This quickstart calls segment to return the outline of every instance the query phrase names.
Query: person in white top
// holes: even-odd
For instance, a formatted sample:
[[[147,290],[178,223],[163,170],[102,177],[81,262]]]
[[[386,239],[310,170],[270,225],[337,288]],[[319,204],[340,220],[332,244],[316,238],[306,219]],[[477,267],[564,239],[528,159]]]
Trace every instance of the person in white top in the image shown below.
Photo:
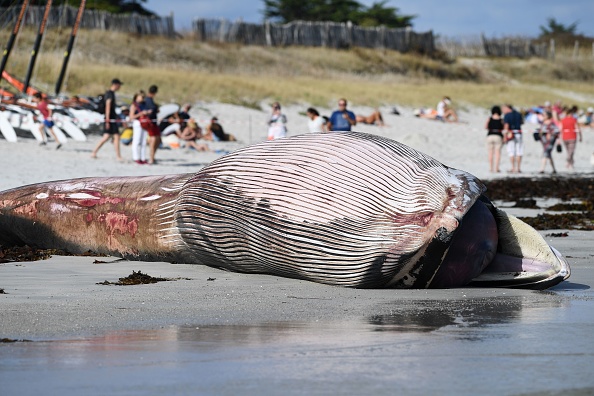
[[[451,99],[446,96],[437,104],[437,114],[436,119],[442,121],[458,122],[458,117],[456,112],[451,106]]]
[[[309,118],[308,125],[309,131],[312,133],[320,133],[327,132],[326,123],[325,119],[323,118],[315,108],[309,107],[306,112]]]
[[[286,137],[287,133],[286,122],[287,124],[287,119],[285,115],[281,111],[281,106],[278,102],[274,102],[271,107],[272,107],[272,112],[270,117],[268,121],[268,140],[272,140]]]

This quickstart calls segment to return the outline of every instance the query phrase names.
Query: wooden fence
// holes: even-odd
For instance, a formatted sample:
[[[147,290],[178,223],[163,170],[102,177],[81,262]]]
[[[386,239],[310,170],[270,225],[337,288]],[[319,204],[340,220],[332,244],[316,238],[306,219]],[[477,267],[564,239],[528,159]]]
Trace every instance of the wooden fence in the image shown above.
[[[118,31],[146,35],[153,35],[174,36],[175,34],[173,15],[167,17],[143,16],[136,14],[114,14],[104,11],[90,9],[86,9],[81,22],[81,28]],[[78,8],[64,5],[51,8],[47,26],[50,27],[72,27],[76,18]],[[20,5],[4,8],[0,8],[0,29],[12,29],[20,11]],[[38,27],[42,19],[45,7],[41,6],[28,6],[23,22],[23,26],[31,26]]]
[[[508,38],[487,40],[484,36],[481,36],[485,50],[486,56],[503,57],[511,57],[524,58],[535,57],[548,58],[548,45],[545,43],[537,43],[530,39],[516,38]]]
[[[248,45],[275,46],[305,46],[339,48],[359,47],[389,49],[404,52],[413,51],[430,54],[434,51],[433,32],[417,33],[408,28],[394,29],[383,27],[365,28],[346,23],[295,21],[284,25],[267,23],[263,24],[256,24],[239,22],[231,22],[224,20],[214,20],[198,19],[193,21],[192,29],[197,40],[202,41],[237,43]]]
[[[463,56],[470,57],[483,57],[487,56],[494,57],[511,57],[522,58],[537,57],[546,58],[550,57],[549,45],[545,43],[539,43],[534,40],[527,38],[508,38],[488,39],[483,35],[474,35],[472,36],[448,37],[439,37],[436,41],[436,48],[445,52],[451,57]]]

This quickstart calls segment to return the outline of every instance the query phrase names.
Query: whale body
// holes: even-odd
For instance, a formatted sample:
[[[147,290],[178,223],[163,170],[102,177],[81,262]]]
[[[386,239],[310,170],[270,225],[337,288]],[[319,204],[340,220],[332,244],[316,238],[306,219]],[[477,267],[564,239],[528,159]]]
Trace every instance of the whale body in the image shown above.
[[[429,156],[391,139],[363,133],[349,132],[302,135],[251,145],[219,158],[196,173],[164,176],[88,178],[40,183],[0,192],[0,246],[25,244],[41,248],[59,248],[75,253],[93,251],[137,260],[203,264],[234,271],[277,275],[334,285],[363,288],[439,288],[471,285],[544,289],[567,279],[571,271],[566,260],[531,227],[495,207],[486,196],[484,184],[470,173],[448,167]]]

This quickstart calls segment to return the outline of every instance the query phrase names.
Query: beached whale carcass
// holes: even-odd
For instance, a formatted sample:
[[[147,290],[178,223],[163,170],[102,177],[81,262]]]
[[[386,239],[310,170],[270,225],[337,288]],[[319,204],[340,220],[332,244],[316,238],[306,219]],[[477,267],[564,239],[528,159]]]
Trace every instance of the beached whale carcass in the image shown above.
[[[251,145],[220,158],[194,174],[139,177],[88,178],[34,184],[0,193],[0,245],[25,244],[45,248],[62,248],[74,253],[92,251],[142,260],[205,264],[233,271],[270,274],[335,285],[365,288],[419,288],[473,285],[544,288],[557,284],[568,277],[570,271],[566,260],[531,227],[498,209],[484,196],[485,186],[471,174],[447,167],[430,157],[396,141],[374,135],[354,133],[308,134]]]

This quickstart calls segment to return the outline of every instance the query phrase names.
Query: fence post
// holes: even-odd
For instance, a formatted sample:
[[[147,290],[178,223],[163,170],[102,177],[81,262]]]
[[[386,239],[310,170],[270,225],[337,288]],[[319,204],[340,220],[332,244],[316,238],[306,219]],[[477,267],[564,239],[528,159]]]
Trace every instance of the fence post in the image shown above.
[[[265,26],[266,46],[272,46],[272,42],[270,30],[270,24],[268,20],[267,21],[266,19]]]
[[[554,39],[550,39],[551,56],[551,60],[554,60],[555,58],[555,41]]]
[[[579,56],[579,42],[577,39],[574,44],[573,57],[574,60],[577,60]]]
[[[353,26],[351,21],[349,19],[346,24],[346,39],[348,48],[352,47],[352,32]]]
[[[405,45],[404,52],[408,52],[410,48],[410,35],[411,29],[408,25],[406,28],[405,26]]]

